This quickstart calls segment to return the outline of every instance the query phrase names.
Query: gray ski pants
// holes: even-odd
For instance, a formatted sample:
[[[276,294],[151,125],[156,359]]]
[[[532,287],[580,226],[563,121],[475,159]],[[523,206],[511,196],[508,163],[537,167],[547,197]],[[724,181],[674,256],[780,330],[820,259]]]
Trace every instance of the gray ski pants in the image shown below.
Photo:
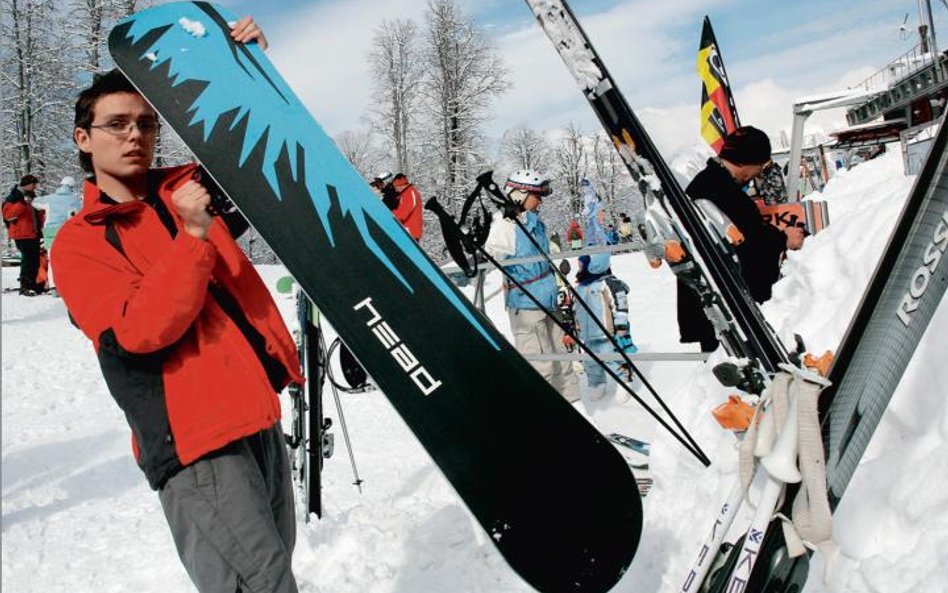
[[[278,424],[272,428],[234,442],[206,456],[186,467],[168,481],[159,492],[159,497],[181,560],[199,593],[298,593],[297,585],[291,570],[291,561],[296,535],[293,490],[282,428]]]
[[[562,340],[564,333],[543,311],[528,309],[508,309],[508,315],[517,350],[523,355],[563,353]],[[531,365],[570,403],[579,401],[578,383],[569,361],[530,361]]]

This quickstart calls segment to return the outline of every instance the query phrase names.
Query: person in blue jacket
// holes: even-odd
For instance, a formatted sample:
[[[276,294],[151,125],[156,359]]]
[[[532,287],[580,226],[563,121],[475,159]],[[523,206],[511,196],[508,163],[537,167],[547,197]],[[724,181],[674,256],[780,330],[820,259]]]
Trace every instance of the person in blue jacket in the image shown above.
[[[611,273],[609,253],[580,256],[579,269],[576,276],[576,290],[579,298],[588,305],[589,310],[579,305],[574,305],[574,311],[579,337],[589,350],[598,354],[612,353],[616,350],[608,336],[614,337],[620,348],[629,355],[639,351],[632,340],[629,329],[627,296],[629,287]],[[607,381],[606,371],[594,360],[585,360],[583,364],[590,398],[594,400],[600,399],[616,388]],[[607,363],[618,373],[624,373],[629,380],[629,370],[619,360]],[[595,320],[600,320],[602,328]]]
[[[504,278],[505,302],[517,350],[525,355],[563,353],[563,332],[547,313],[556,309],[557,286],[553,270],[546,260],[504,266],[522,287]],[[549,179],[529,168],[513,172],[505,184],[505,192],[517,206],[515,212],[508,212],[507,216],[516,216],[543,251],[539,252],[520,227],[501,211],[495,215],[485,247],[490,254],[499,260],[537,256],[550,252],[546,226],[540,218],[539,211],[543,199],[552,193]],[[574,402],[579,400],[577,380],[568,361],[531,361],[532,366],[568,401]],[[540,307],[528,296],[527,292],[539,302]]]

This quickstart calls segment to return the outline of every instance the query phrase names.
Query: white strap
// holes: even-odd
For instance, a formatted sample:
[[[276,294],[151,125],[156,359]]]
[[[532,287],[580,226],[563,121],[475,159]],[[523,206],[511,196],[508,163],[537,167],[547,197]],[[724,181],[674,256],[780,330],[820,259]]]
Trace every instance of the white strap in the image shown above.
[[[787,517],[781,513],[776,513],[775,518],[780,519],[784,538],[788,551],[789,557],[794,558],[798,557],[806,552],[805,544],[794,527],[792,521]]]
[[[756,461],[754,454],[758,432],[758,420],[761,416],[761,411],[764,406],[764,398],[762,397],[755,409],[754,415],[742,441],[738,444],[739,462],[739,478],[741,490],[746,494],[748,490],[755,471]]]
[[[739,446],[739,474],[743,491],[747,492],[755,472],[756,461],[754,453],[759,435],[758,421],[763,414],[775,414],[776,426],[782,427],[785,422],[789,398],[789,386],[793,376],[787,373],[777,373],[763,393],[756,407],[754,417],[744,439]]]
[[[818,415],[818,402],[820,394],[827,384],[825,380],[813,380],[812,375],[799,373],[791,386],[798,403],[799,451],[800,470],[803,478],[801,487],[793,504],[793,523],[800,536],[810,547],[823,553],[827,571],[823,578],[828,578],[839,551],[832,534],[832,515],[828,501],[824,449]]]

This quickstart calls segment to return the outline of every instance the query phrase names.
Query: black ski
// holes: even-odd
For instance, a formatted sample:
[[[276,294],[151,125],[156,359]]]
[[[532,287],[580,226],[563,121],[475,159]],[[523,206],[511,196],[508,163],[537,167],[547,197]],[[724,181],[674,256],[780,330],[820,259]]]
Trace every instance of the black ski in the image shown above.
[[[297,317],[299,328],[297,342],[303,374],[307,381],[305,386],[291,384],[289,391],[293,406],[292,419],[292,432],[287,441],[291,450],[294,475],[303,491],[307,523],[311,513],[322,518],[321,490],[321,474],[324,460],[333,454],[333,435],[328,431],[332,424],[323,414],[322,392],[327,376],[327,354],[324,349],[319,315],[305,294],[297,291]]]
[[[643,196],[650,214],[663,219],[659,221],[673,236],[663,238],[675,240],[684,251],[679,258],[667,259],[674,273],[700,295],[706,313],[714,326],[723,345],[731,355],[751,360],[762,372],[770,374],[789,359],[787,351],[768,325],[746,287],[730,245],[712,233],[713,224],[684,192],[624,97],[566,2],[562,0],[526,0],[581,88],[584,95],[612,140]],[[753,391],[762,386],[762,381],[752,380],[747,384]]]

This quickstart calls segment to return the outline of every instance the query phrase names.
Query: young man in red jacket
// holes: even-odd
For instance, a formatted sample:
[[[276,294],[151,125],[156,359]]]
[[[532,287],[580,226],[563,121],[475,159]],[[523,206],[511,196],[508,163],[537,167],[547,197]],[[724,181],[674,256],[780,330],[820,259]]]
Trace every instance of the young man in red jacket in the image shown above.
[[[13,188],[3,203],[2,212],[4,223],[7,227],[9,238],[13,240],[21,254],[19,281],[19,294],[26,296],[34,296],[41,291],[37,279],[40,263],[40,257],[42,230],[45,223],[45,211],[33,207],[32,203],[38,183],[38,178],[30,173],[22,177],[17,187]]]
[[[202,592],[298,592],[290,564],[295,541],[293,493],[280,418],[278,394],[290,381],[302,381],[295,345],[265,285],[223,221],[208,214],[209,193],[194,177],[196,165],[151,170],[158,116],[120,72],[111,71],[81,93],[76,104],[74,137],[84,169],[94,175],[85,181],[83,209],[59,230],[52,255],[58,287],[73,321],[93,342],[107,386],[129,422],[135,459],[159,497],[181,559],[197,589]],[[236,41],[265,40],[247,16],[234,26]]]

